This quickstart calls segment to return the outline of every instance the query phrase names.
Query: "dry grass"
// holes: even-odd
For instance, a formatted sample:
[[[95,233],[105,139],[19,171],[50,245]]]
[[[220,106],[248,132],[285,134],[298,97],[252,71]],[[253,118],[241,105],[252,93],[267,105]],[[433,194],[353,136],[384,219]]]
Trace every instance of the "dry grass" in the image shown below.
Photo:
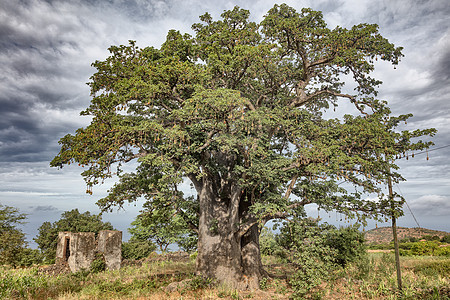
[[[293,292],[287,280],[274,278],[264,279],[261,283],[262,291],[237,291],[194,277],[194,261],[182,262],[159,261],[144,263],[141,267],[129,266],[116,271],[109,271],[93,274],[83,273],[72,275],[51,276],[38,274],[36,269],[14,270],[0,269],[0,294],[3,290],[3,299],[59,299],[63,300],[82,299],[254,299],[290,299]],[[403,293],[398,293],[393,254],[371,253],[368,261],[352,265],[333,274],[333,280],[324,282],[306,297],[313,299],[450,299],[449,258],[423,257],[401,257],[402,267]],[[292,272],[291,267],[272,257],[265,257],[264,261],[267,269],[279,276]],[[174,282],[183,282],[174,291],[168,292],[165,287]]]

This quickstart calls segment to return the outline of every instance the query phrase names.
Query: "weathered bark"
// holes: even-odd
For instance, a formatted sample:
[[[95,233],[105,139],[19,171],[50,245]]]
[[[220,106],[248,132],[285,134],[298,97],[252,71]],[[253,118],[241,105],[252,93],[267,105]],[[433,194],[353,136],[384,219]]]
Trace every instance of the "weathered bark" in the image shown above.
[[[239,225],[243,216],[241,204],[242,192],[238,186],[229,182],[221,183],[204,176],[196,185],[200,203],[198,254],[196,264],[197,274],[207,277],[214,278],[232,288],[243,290],[249,289],[253,290],[258,289],[262,273],[262,267],[259,249],[259,232],[256,225],[243,235],[239,235]]]
[[[262,265],[259,244],[259,228],[255,225],[250,228],[250,229],[241,239],[241,252],[243,271],[247,281],[248,281],[248,287],[251,289],[259,289],[259,283],[263,275],[264,270]]]

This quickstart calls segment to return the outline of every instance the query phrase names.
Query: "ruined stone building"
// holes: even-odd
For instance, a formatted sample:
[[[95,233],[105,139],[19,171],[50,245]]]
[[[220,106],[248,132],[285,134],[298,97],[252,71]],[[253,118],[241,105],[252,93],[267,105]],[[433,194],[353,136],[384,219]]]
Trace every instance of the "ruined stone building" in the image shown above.
[[[68,263],[69,267],[72,272],[76,272],[85,269],[89,269],[97,253],[102,255],[106,265],[106,269],[111,270],[119,269],[121,264],[121,253],[122,231],[104,230],[98,233],[97,240],[94,232],[81,232],[77,233],[67,232],[59,232],[58,239],[56,257],[56,263]]]

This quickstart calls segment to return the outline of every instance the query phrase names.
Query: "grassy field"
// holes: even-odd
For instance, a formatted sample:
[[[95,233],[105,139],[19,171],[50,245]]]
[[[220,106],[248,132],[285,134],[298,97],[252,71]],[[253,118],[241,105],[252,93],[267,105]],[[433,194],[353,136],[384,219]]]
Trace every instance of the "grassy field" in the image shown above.
[[[281,277],[290,274],[291,268],[272,257],[264,257],[265,267],[280,278],[262,279],[260,291],[236,291],[194,275],[194,261],[179,262],[165,261],[145,261],[139,266],[129,266],[117,271],[108,271],[96,273],[82,272],[74,274],[46,275],[37,267],[24,269],[14,269],[0,268],[0,299],[168,299],[291,299],[292,290],[287,280]],[[311,291],[307,298],[314,299],[450,299],[450,258],[440,257],[401,257],[403,286],[402,294],[396,289],[397,284],[394,260],[392,253],[370,253],[368,259],[349,266],[334,273],[331,280],[324,282],[317,288]]]

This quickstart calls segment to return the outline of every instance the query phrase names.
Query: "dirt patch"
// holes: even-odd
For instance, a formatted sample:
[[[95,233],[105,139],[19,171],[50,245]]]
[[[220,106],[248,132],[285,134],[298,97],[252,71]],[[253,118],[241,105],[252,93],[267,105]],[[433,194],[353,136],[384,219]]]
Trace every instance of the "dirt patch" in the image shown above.
[[[395,250],[383,249],[370,249],[366,251],[369,253],[389,253],[394,251]]]
[[[44,274],[48,275],[55,276],[62,274],[66,274],[71,273],[70,269],[66,261],[65,263],[61,263],[45,266],[43,266],[39,267],[38,272],[40,274]]]

